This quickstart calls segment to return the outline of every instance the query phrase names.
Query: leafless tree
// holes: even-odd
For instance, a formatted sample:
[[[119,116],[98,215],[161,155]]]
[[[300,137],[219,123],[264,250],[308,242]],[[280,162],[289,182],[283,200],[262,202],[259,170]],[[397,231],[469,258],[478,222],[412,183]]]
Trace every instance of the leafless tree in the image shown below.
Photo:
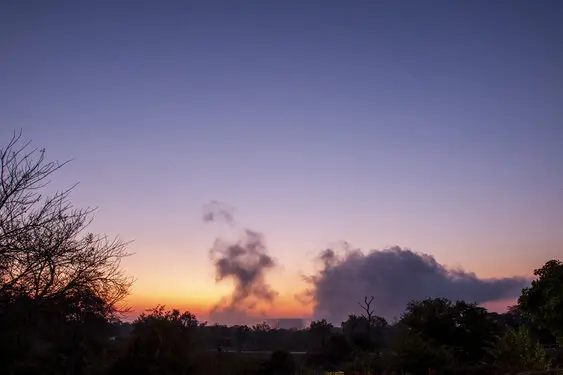
[[[118,239],[110,239],[103,235],[95,235],[85,230],[91,220],[94,209],[90,208],[80,209],[74,208],[68,197],[73,188],[45,196],[41,192],[50,181],[50,177],[67,163],[45,161],[45,150],[30,147],[30,143],[21,142],[21,132],[15,135],[0,152],[0,294],[23,294],[33,298],[69,297],[89,293],[104,301],[107,306],[113,308],[127,295],[133,280],[122,272],[121,261],[127,255],[125,243]]]
[[[374,296],[370,296],[369,299],[367,295],[366,297],[365,295],[363,304],[360,302],[359,304],[363,311],[362,315],[367,321],[367,336],[369,341],[371,342],[371,328],[375,314],[375,308],[371,306],[374,300]]]

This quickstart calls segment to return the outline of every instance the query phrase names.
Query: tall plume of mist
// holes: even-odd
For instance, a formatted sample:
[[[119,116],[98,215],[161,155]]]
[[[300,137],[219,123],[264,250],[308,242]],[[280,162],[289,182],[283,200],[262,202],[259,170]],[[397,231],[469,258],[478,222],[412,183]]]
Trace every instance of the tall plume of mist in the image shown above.
[[[347,319],[348,314],[360,314],[361,310],[357,303],[367,296],[375,296],[376,314],[388,319],[399,318],[409,301],[427,298],[442,297],[454,300],[465,300],[469,302],[482,303],[501,300],[518,296],[523,288],[529,284],[529,280],[519,277],[492,279],[480,279],[475,274],[458,269],[449,269],[437,262],[432,256],[397,247],[390,248],[382,251],[374,250],[364,253],[345,244],[344,255],[339,255],[332,249],[327,249],[318,256],[323,266],[318,273],[305,279],[311,283],[311,289],[305,293],[314,307],[313,319],[323,318],[337,324]]]
[[[215,267],[216,283],[231,280],[234,284],[234,288],[230,296],[222,298],[212,309],[210,313],[210,320],[225,323],[248,323],[253,321],[252,315],[265,315],[259,309],[259,304],[272,303],[278,295],[266,281],[265,274],[277,266],[275,260],[269,255],[262,235],[255,231],[245,229],[242,238],[238,241],[233,243],[218,238],[211,249],[210,255]],[[235,223],[232,208],[217,201],[214,201],[204,207],[203,220],[207,222],[223,221],[233,227]]]

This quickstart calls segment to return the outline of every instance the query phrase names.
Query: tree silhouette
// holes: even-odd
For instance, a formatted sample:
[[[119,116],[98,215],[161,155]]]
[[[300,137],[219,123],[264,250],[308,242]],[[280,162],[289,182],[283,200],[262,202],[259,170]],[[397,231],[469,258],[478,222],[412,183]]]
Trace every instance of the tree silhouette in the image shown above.
[[[237,346],[237,349],[239,352],[243,350],[250,336],[251,330],[248,326],[244,325],[240,326],[237,326],[233,327],[235,331],[235,338]]]
[[[188,312],[181,313],[177,310],[165,310],[164,306],[158,306],[148,314],[142,313],[133,324],[132,339],[126,352],[113,366],[111,373],[120,374],[145,374],[149,375],[184,374],[195,373],[195,357],[199,354],[197,345],[198,341],[197,335],[199,324],[195,316]]]
[[[537,278],[533,281],[530,287],[523,289],[522,293],[518,300],[518,310],[538,326],[551,332],[553,336],[557,339],[558,344],[563,347],[563,263],[558,260],[550,260],[542,267],[533,271]]]
[[[341,325],[344,333],[354,346],[361,350],[369,350],[380,347],[383,343],[384,335],[386,333],[386,329],[388,325],[384,318],[374,315],[372,318],[371,329],[367,329],[369,324],[367,317],[354,315],[352,314]],[[372,335],[371,339],[368,335],[368,331]],[[373,344],[377,342],[377,346]]]
[[[312,345],[315,350],[322,350],[325,344],[332,332],[335,327],[330,323],[324,319],[316,321],[312,321],[310,325],[308,330],[311,336]]]
[[[367,333],[368,347],[371,347],[371,328],[373,321],[373,317],[375,312],[375,308],[371,306],[374,300],[374,296],[370,296],[369,298],[365,295],[363,305],[362,303],[358,303],[364,312],[365,313],[361,315],[368,321],[367,328]]]
[[[67,163],[45,161],[45,151],[30,147],[30,143],[21,142],[21,132],[12,137],[6,146],[0,150],[0,331],[3,335],[0,345],[11,348],[0,353],[0,372],[7,373],[24,371],[28,373],[65,373],[82,374],[89,363],[96,362],[93,357],[101,352],[107,338],[108,323],[116,318],[120,310],[119,304],[127,294],[132,280],[123,274],[119,263],[126,254],[126,244],[117,239],[111,240],[102,235],[85,234],[85,229],[90,222],[93,209],[75,209],[68,198],[72,188],[49,195],[42,194],[51,176]]]
[[[54,298],[89,292],[101,298],[109,308],[114,308],[127,294],[133,280],[124,275],[120,267],[121,259],[128,255],[125,250],[126,244],[118,239],[109,239],[104,235],[83,234],[91,220],[92,208],[75,209],[68,199],[72,188],[45,197],[40,191],[49,183],[49,177],[67,163],[45,162],[45,151],[30,148],[28,143],[21,144],[21,133],[14,136],[5,148],[0,150],[0,294],[5,295],[23,294],[35,298]]]
[[[457,360],[463,363],[480,363],[487,354],[487,349],[490,345],[502,331],[501,327],[492,319],[484,308],[462,301],[453,302],[444,298],[436,298],[412,302],[407,305],[407,309],[400,322],[411,334],[419,336],[423,340],[437,347],[445,347],[454,352]]]
[[[502,336],[497,340],[491,349],[490,352],[494,359],[495,364],[501,368],[516,371],[523,369],[530,370],[544,370],[549,368],[550,362],[544,349],[538,342],[534,341],[528,328],[523,326],[517,329],[510,329]]]

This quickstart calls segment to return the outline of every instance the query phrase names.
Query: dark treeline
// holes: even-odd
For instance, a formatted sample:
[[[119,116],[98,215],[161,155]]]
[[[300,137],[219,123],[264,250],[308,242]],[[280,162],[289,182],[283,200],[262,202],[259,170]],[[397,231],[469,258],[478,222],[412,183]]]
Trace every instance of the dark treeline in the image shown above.
[[[400,320],[392,324],[374,314],[370,322],[367,315],[352,315],[337,327],[325,320],[313,321],[306,330],[273,329],[266,323],[248,326],[207,325],[188,312],[166,311],[162,306],[144,314],[132,323],[115,323],[114,330],[124,354],[121,370],[130,369],[127,364],[135,363],[144,368],[154,361],[138,354],[132,348],[150,347],[152,351],[179,351],[177,359],[187,366],[191,364],[195,373],[202,360],[207,371],[225,361],[230,366],[221,370],[236,374],[231,366],[239,364],[241,373],[269,373],[267,367],[277,358],[276,369],[287,368],[288,373],[294,373],[298,366],[302,369],[358,371],[378,373],[406,372],[416,374],[427,373],[429,368],[443,373],[464,371],[468,373],[504,373],[508,371],[539,370],[559,366],[562,360],[558,357],[557,340],[553,332],[531,321],[525,305],[525,297],[521,297],[519,305],[502,314],[488,312],[475,304],[438,298],[410,302]],[[556,265],[560,274],[563,267],[561,263],[549,262],[544,268]],[[245,360],[251,353],[257,361]]]
[[[359,302],[365,312],[334,325],[324,320],[315,321],[305,330],[271,329],[267,323],[248,326],[209,325],[188,312],[171,311],[161,306],[143,314],[131,323],[122,322],[124,308],[121,304],[133,281],[123,273],[119,262],[128,255],[125,242],[86,232],[94,210],[74,208],[69,200],[70,190],[43,196],[44,187],[51,176],[65,164],[44,161],[44,150],[31,149],[16,135],[0,152],[0,374],[72,374],[83,375],[106,374],[169,375],[192,374],[291,374],[328,370],[354,372],[427,374],[429,369],[438,373],[501,373],[554,368],[562,365],[560,348],[563,344],[563,263],[552,259],[534,273],[536,277],[530,287],[524,289],[515,306],[503,314],[492,313],[475,304],[438,298],[410,302],[399,320],[392,323],[377,315],[377,300],[368,296]]]

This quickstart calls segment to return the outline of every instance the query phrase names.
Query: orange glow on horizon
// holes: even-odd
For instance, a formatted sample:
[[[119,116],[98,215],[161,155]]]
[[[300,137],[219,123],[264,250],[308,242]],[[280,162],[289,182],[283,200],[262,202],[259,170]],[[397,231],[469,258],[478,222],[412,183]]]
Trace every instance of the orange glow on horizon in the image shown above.
[[[125,315],[128,320],[136,318],[137,316],[154,308],[159,305],[164,305],[166,310],[179,309],[181,312],[188,311],[195,315],[199,320],[206,320],[211,310],[218,300],[211,300],[211,298],[201,299],[169,296],[151,296],[134,294],[125,300],[124,304],[130,308],[130,311]],[[260,311],[264,311],[269,318],[308,318],[312,312],[312,304],[305,305],[295,299],[293,295],[281,295],[271,304],[266,304],[260,305]],[[258,317],[261,315],[256,311],[248,311],[249,316],[254,316]]]

